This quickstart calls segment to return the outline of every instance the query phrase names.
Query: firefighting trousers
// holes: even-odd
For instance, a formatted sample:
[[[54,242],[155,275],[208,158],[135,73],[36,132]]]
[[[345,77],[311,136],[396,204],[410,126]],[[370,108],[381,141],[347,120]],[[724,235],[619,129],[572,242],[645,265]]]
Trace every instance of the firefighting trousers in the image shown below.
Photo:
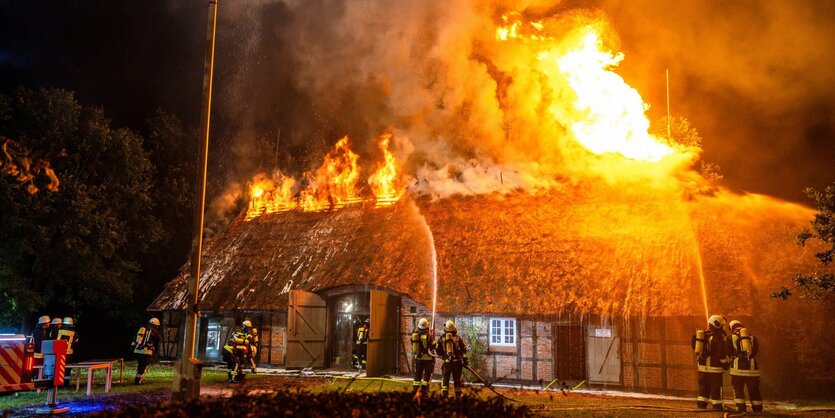
[[[461,380],[463,367],[461,361],[451,361],[445,363],[443,367],[442,392],[442,396],[447,396],[449,392],[449,385],[450,377],[452,377],[455,387],[454,392],[456,397],[461,396],[462,388]]]
[[[353,361],[354,367],[362,368],[366,367],[367,351],[367,344],[355,344],[354,347]]]
[[[435,361],[434,359],[430,359],[426,360],[416,360],[414,370],[415,370],[412,391],[413,394],[419,390],[424,394],[428,394],[432,375],[434,371]]]
[[[141,383],[144,377],[144,375],[151,360],[151,355],[145,354],[136,354],[137,360],[137,368],[135,380],[135,383]]]
[[[731,382],[734,389],[734,402],[737,408],[738,412],[746,412],[745,393],[744,391],[746,386],[747,386],[753,412],[762,412],[763,408],[763,404],[760,389],[760,377],[756,376],[737,376],[731,375]]]
[[[718,373],[698,372],[698,389],[697,406],[701,409],[705,409],[710,401],[714,409],[723,409],[721,391],[723,380],[723,373]]]

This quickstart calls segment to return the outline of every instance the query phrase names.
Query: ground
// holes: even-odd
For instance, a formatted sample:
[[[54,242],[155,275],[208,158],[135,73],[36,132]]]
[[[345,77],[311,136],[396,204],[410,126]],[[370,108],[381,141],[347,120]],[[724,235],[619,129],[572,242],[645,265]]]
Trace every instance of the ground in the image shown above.
[[[694,402],[688,399],[664,397],[635,397],[597,394],[588,392],[574,392],[519,390],[504,387],[497,389],[501,396],[507,397],[512,405],[524,405],[537,415],[555,415],[581,417],[615,416],[620,417],[655,417],[659,416],[676,417],[701,415],[694,407]],[[348,393],[408,392],[411,388],[411,382],[397,379],[353,379],[349,376],[294,375],[269,373],[249,374],[243,384],[231,385],[225,383],[226,375],[224,370],[217,368],[204,368],[201,395],[207,399],[231,396],[235,393],[267,394],[282,390],[301,391],[316,394],[343,392]],[[133,364],[127,363],[126,384],[114,384],[110,394],[104,394],[101,384],[95,389],[93,397],[87,397],[83,390],[76,393],[74,387],[60,391],[59,399],[62,404],[71,408],[70,416],[84,416],[105,409],[117,409],[125,405],[153,405],[170,400],[172,372],[170,365],[154,365],[146,376],[146,383],[140,387],[132,384]],[[786,402],[767,404],[765,416],[794,416],[816,414],[827,416],[835,413],[835,402]],[[23,417],[32,415],[36,407],[45,401],[45,393],[30,392],[0,397],[0,407],[6,417]],[[487,400],[500,396],[482,386],[469,386],[466,394]],[[438,384],[432,384],[433,394],[440,390]],[[730,409],[732,401],[726,400],[726,406]]]

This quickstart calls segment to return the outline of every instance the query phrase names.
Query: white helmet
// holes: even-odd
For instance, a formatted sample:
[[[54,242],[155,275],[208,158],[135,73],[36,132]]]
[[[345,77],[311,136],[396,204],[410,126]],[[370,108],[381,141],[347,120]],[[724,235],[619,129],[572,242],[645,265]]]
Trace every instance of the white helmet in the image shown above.
[[[418,329],[423,330],[424,330],[428,329],[429,325],[429,323],[428,319],[424,318],[420,318],[420,319],[418,322]]]
[[[63,324],[66,325],[72,326],[74,325],[74,321],[72,317],[64,317],[63,320]]]
[[[735,328],[741,328],[745,326],[738,320],[733,320],[728,324],[730,330],[734,332]]]
[[[722,328],[726,323],[726,321],[724,317],[720,315],[713,315],[708,318],[708,321],[707,321],[709,325],[714,327],[715,328]]]
[[[53,318],[51,322],[52,325],[61,325],[63,322],[61,318]]]
[[[444,331],[449,332],[455,332],[457,329],[455,323],[451,320],[447,320],[444,326]]]
[[[39,325],[46,324],[50,323],[51,318],[47,315],[44,315],[39,317],[38,322]]]
[[[244,320],[242,323],[243,326],[248,328],[252,328],[252,322],[249,320]]]
[[[149,324],[157,326],[160,326],[160,321],[158,318],[154,317],[152,317],[148,322]]]

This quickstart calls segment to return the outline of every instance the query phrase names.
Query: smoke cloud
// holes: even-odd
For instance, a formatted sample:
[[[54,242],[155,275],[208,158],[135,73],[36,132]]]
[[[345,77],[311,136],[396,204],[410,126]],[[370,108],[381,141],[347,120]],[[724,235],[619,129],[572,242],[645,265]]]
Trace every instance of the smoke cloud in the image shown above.
[[[705,159],[719,163],[732,186],[782,192],[825,183],[832,167],[803,161],[817,150],[832,153],[831,138],[819,138],[820,133],[834,132],[830,94],[835,72],[824,70],[833,50],[835,6],[816,3],[769,1],[745,3],[686,1],[666,7],[651,1],[464,1],[454,2],[290,0],[222,4],[219,30],[217,111],[222,124],[220,166],[228,169],[230,181],[244,181],[259,171],[279,169],[294,176],[316,167],[329,147],[342,135],[348,134],[363,166],[369,167],[380,159],[373,140],[385,130],[395,130],[395,151],[416,192],[441,196],[457,193],[469,194],[536,187],[552,187],[586,167],[576,161],[577,145],[566,137],[566,120],[560,120],[561,109],[544,109],[541,104],[556,98],[568,102],[570,94],[522,72],[536,66],[535,57],[520,44],[498,44],[494,31],[503,13],[512,12],[548,23],[549,36],[559,39],[584,24],[605,25],[606,44],[627,54],[619,72],[653,105],[649,114],[656,119],[664,114],[664,69],[671,69],[673,115],[688,117],[702,133]],[[785,175],[765,176],[764,167]]]

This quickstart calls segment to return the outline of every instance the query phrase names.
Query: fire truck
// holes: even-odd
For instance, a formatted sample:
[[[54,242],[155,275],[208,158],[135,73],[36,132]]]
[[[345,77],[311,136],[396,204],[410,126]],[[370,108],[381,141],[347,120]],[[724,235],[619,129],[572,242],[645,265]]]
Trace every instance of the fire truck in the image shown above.
[[[47,404],[44,408],[40,408],[36,413],[53,414],[67,412],[68,408],[57,408],[57,388],[63,385],[65,373],[67,345],[67,341],[59,340],[45,340],[42,344],[43,364],[40,372],[36,377],[35,368],[35,354],[34,346],[29,337],[19,334],[0,334],[0,393],[7,393],[33,390],[38,389],[47,389]]]

